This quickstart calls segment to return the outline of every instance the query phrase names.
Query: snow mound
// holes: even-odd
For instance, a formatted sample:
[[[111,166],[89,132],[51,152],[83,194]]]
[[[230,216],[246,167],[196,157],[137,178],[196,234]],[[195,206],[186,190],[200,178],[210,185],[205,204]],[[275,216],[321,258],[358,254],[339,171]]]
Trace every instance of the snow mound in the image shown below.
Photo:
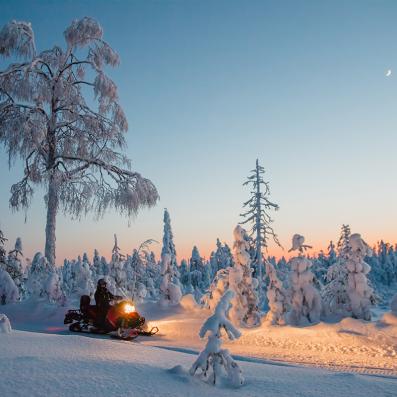
[[[197,303],[193,295],[191,294],[186,294],[188,295],[183,296],[180,302],[181,307],[185,310],[188,311],[197,310],[201,310],[201,306]]]
[[[3,333],[11,333],[12,330],[10,321],[9,321],[8,317],[4,314],[0,314],[0,334]]]
[[[380,321],[385,324],[389,325],[393,325],[397,326],[397,314],[395,314],[388,312],[383,315]]]

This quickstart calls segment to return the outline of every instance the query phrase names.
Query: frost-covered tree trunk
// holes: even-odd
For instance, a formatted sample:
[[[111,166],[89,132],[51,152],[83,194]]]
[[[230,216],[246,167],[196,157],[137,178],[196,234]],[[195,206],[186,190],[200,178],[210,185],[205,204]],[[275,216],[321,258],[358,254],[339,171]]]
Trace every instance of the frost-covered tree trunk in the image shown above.
[[[128,129],[128,123],[119,102],[116,84],[105,74],[105,67],[118,65],[119,57],[103,39],[103,31],[98,22],[91,18],[86,17],[75,21],[64,31],[65,47],[57,46],[37,54],[33,31],[30,23],[13,21],[5,25],[0,31],[0,55],[7,58],[14,58],[12,63],[0,73],[0,141],[7,151],[10,165],[18,156],[24,164],[23,178],[11,187],[10,205],[14,210],[28,209],[36,186],[45,186],[47,211],[45,255],[50,264],[55,265],[56,219],[59,209],[77,218],[91,211],[100,217],[111,207],[129,217],[136,214],[141,208],[154,206],[158,199],[158,193],[152,182],[131,170],[130,160],[120,152],[125,148],[125,134]],[[90,89],[94,96],[93,100],[88,94]]]
[[[53,174],[49,180],[48,188],[47,201],[47,216],[45,232],[46,236],[45,245],[45,255],[48,261],[54,264],[56,256],[55,252],[56,248],[56,217],[58,209],[58,196],[56,180]]]

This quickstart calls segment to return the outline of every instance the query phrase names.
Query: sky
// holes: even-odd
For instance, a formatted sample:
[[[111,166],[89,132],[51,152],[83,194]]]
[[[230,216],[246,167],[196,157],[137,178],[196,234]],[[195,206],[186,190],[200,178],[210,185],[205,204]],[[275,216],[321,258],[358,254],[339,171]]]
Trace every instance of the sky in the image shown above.
[[[0,1],[0,27],[12,19],[30,21],[35,33],[37,49],[43,50],[56,45],[64,45],[63,32],[73,19],[89,16],[96,18],[104,28],[104,38],[121,56],[121,65],[107,72],[118,86],[120,100],[129,122],[126,153],[133,161],[133,168],[156,183],[161,199],[156,207],[139,213],[131,222],[111,211],[98,221],[89,216],[78,221],[61,214],[57,218],[57,263],[97,247],[102,255],[109,257],[116,232],[122,252],[129,253],[143,241],[151,238],[161,242],[152,246],[156,253],[161,249],[163,208],[169,209],[178,257],[189,257],[193,245],[197,245],[202,256],[208,258],[217,238],[232,245],[232,230],[241,219],[242,203],[249,198],[249,190],[241,185],[258,159],[266,170],[265,179],[270,182],[272,200],[280,205],[280,210],[273,214],[275,230],[285,250],[269,244],[269,254],[286,255],[294,233],[302,233],[315,252],[326,248],[330,240],[338,240],[341,224],[347,223],[371,245],[380,239],[397,242],[396,178],[397,170],[397,1],[237,1],[233,0],[197,1],[190,0],[158,1]],[[22,166],[18,162],[9,170],[6,152],[0,147],[0,225],[9,240],[9,248],[19,235],[24,243],[25,256],[32,257],[36,251],[43,251],[45,222],[44,192],[38,189],[28,214],[11,212],[8,205],[10,186],[22,176]],[[385,76],[390,68],[393,75]]]

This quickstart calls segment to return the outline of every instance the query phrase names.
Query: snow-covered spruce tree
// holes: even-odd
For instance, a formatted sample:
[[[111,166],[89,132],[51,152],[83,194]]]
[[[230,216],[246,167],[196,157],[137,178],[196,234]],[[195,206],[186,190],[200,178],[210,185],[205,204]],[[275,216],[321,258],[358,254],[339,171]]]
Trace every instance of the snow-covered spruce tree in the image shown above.
[[[23,277],[24,271],[23,265],[21,260],[23,256],[22,249],[22,242],[20,237],[17,237],[15,244],[14,249],[9,252],[7,260],[6,269],[17,286],[20,294],[21,298],[25,296],[25,290]]]
[[[191,273],[189,270],[188,264],[186,259],[182,259],[181,262],[179,270],[180,276],[180,280],[184,294],[193,294],[194,290],[192,283],[191,277]]]
[[[160,279],[161,276],[160,267],[156,260],[154,252],[145,251],[146,275],[146,283],[147,297],[153,300],[157,300],[159,293],[159,288],[161,280]]]
[[[190,266],[189,265],[190,273],[190,278],[192,286],[196,289],[196,293],[197,297],[207,290],[211,283],[211,267],[210,263],[206,262],[200,255],[198,248],[195,245],[192,250],[192,255],[189,262]]]
[[[148,239],[141,244],[138,249],[134,249],[131,256],[128,256],[124,263],[124,271],[126,279],[125,283],[126,285],[126,290],[133,298],[137,302],[142,302],[147,296],[152,298],[157,295],[155,289],[155,282],[153,279],[153,273],[150,268],[152,266],[151,262],[151,254],[148,249],[151,244],[156,241],[152,239]]]
[[[127,288],[127,278],[126,273],[124,269],[125,265],[124,266],[125,255],[121,254],[120,248],[118,245],[117,236],[118,235],[114,234],[114,245],[112,251],[112,258],[109,264],[109,272],[108,276],[113,280],[113,288],[115,288],[115,293],[118,295],[124,295]]]
[[[163,244],[161,254],[161,278],[162,276],[160,287],[160,303],[163,305],[178,304],[182,296],[181,286],[179,279],[179,272],[177,267],[176,252],[175,246],[173,240],[173,236],[170,217],[167,209],[164,210],[164,223]]]
[[[165,254],[169,254],[171,259],[171,265],[173,269],[175,279],[171,280],[175,283],[176,281],[179,285],[179,276],[176,255],[176,251],[175,246],[173,240],[173,234],[171,226],[171,221],[169,213],[166,208],[164,211],[164,215],[163,222],[164,220],[163,239],[163,244],[161,254],[162,257]]]
[[[8,272],[0,268],[0,304],[3,305],[10,303],[18,302],[20,296],[18,288]]]
[[[374,293],[368,282],[367,275],[370,270],[370,266],[363,260],[367,256],[371,256],[372,251],[361,237],[358,233],[350,235],[349,242],[350,249],[347,255],[346,267],[348,272],[347,281],[347,292],[350,302],[351,313],[354,318],[363,319],[369,321],[371,318],[370,306],[374,301]]]
[[[327,279],[327,273],[329,268],[337,262],[337,255],[334,244],[331,240],[327,249],[327,255],[321,250],[317,257],[313,258],[313,266],[312,270],[316,276],[317,280],[318,280],[323,284]]]
[[[379,263],[378,276],[379,280],[383,285],[390,286],[397,280],[397,272],[396,261],[394,255],[393,248],[390,244],[386,243],[382,240],[378,244],[377,250],[378,262]]]
[[[255,291],[258,286],[258,280],[252,277],[253,270],[251,266],[252,262],[249,252],[249,240],[246,231],[238,224],[234,230],[234,254],[233,265],[224,269],[220,269],[216,274],[202,302],[206,308],[213,309],[227,290],[232,290],[235,294],[232,302],[233,306],[229,313],[230,318],[235,322],[244,327],[251,326],[255,326],[260,324],[260,314],[258,306],[258,297]]]
[[[224,294],[229,288],[229,274],[232,267],[229,267],[225,269],[220,269],[216,274],[211,284],[207,293],[203,296],[201,301],[204,306],[205,307],[211,310],[215,310],[214,309]]]
[[[266,316],[266,320],[272,324],[277,325],[286,325],[286,314],[288,310],[289,303],[287,291],[284,287],[282,282],[278,276],[275,268],[270,261],[266,261],[266,272],[269,279],[269,282],[267,290],[267,295],[269,307],[269,310]]]
[[[351,233],[350,226],[346,224],[347,225],[343,224],[341,228],[341,232],[340,237],[337,244],[337,250],[338,256],[342,258],[342,259],[346,259],[346,257],[350,249],[350,246],[349,241]]]
[[[271,225],[273,221],[269,214],[270,210],[278,210],[279,206],[269,200],[270,192],[269,182],[265,182],[262,175],[265,173],[264,167],[260,166],[257,158],[255,168],[248,177],[246,182],[242,185],[249,185],[251,188],[251,198],[242,205],[247,211],[241,214],[244,219],[241,224],[248,224],[252,225],[250,233],[255,242],[255,266],[257,270],[257,276],[259,283],[259,294],[261,295],[263,279],[262,271],[263,265],[262,248],[267,248],[270,236],[279,247],[281,245]]]
[[[190,370],[192,377],[200,368],[202,379],[215,385],[225,374],[230,384],[236,387],[241,386],[244,382],[242,372],[238,365],[233,359],[228,350],[221,349],[222,337],[222,332],[225,331],[227,336],[231,341],[239,338],[241,334],[227,317],[227,313],[234,295],[233,291],[229,290],[220,299],[215,309],[215,313],[207,319],[201,328],[199,334],[200,338],[204,338],[209,332],[207,343],[205,348],[199,355],[197,359],[193,364]]]
[[[349,239],[351,234],[349,225],[342,225],[340,237],[337,244],[337,251],[338,255],[335,263],[328,268],[326,276],[326,283],[321,293],[323,306],[323,313],[326,318],[332,315],[340,316],[349,316],[349,298],[347,292],[347,280],[348,272],[346,266],[346,262],[350,249]]]
[[[61,276],[62,285],[62,289],[64,292],[66,296],[70,296],[72,292],[74,283],[73,280],[73,275],[72,262],[66,259],[64,259],[64,263],[62,267],[61,266],[61,270],[62,278]]]
[[[295,325],[304,325],[320,321],[321,307],[321,298],[319,293],[314,286],[315,275],[309,270],[313,263],[308,259],[302,255],[304,250],[311,247],[304,244],[304,237],[296,233],[292,239],[292,248],[288,251],[299,250],[299,256],[292,258],[290,261],[291,272],[290,277],[290,284],[291,306],[286,318],[288,324]]]
[[[332,240],[331,240],[328,246],[327,251],[327,261],[328,267],[332,265],[336,262],[337,258],[337,254],[335,249],[335,245]]]
[[[63,306],[64,305],[66,301],[66,297],[64,292],[62,288],[62,282],[61,277],[58,271],[54,271],[56,272],[51,273],[47,279],[46,282],[45,288],[49,302],[56,303]]]
[[[245,326],[258,326],[260,323],[260,314],[258,306],[259,302],[255,289],[259,286],[257,279],[252,277],[253,270],[251,266],[251,259],[249,253],[249,244],[247,240],[247,232],[238,224],[234,230],[234,257],[235,265],[230,269],[229,276],[229,288],[235,292],[230,313],[231,319],[240,325]]]
[[[211,284],[212,280],[212,269],[210,261],[204,261],[204,265],[202,273],[202,279],[200,287],[200,289],[203,293],[206,292]]]
[[[202,272],[204,267],[203,260],[203,258],[201,257],[198,249],[197,246],[194,246],[192,250],[192,254],[189,262],[190,264],[190,271],[194,271],[196,270],[200,272]]]
[[[99,277],[98,276],[103,274],[102,271],[101,267],[102,263],[101,262],[101,258],[98,250],[96,249],[94,249],[92,264],[92,276],[93,280],[95,280]]]
[[[91,269],[89,264],[86,260],[82,260],[79,255],[77,261],[72,261],[72,266],[73,284],[72,293],[77,296],[86,295],[93,296],[95,289],[94,281],[93,283]]]
[[[179,303],[182,297],[182,292],[179,283],[175,283],[176,276],[174,272],[174,268],[172,265],[172,259],[170,254],[164,253],[162,255],[161,266],[161,274],[162,278],[160,286],[160,303],[162,306],[175,305]]]
[[[55,267],[51,264],[48,261],[40,252],[36,253],[30,266],[28,270],[28,278],[26,284],[27,292],[29,296],[35,299],[40,298],[50,299],[51,291],[46,289],[54,284],[48,281],[53,275],[56,271]]]
[[[233,264],[233,259],[231,251],[227,244],[222,245],[218,237],[216,244],[217,249],[211,253],[210,260],[212,273],[212,277],[214,277],[217,271],[221,269],[225,269]]]
[[[124,271],[126,278],[125,285],[126,283],[126,289],[136,302],[142,302],[147,294],[145,283],[146,275],[146,267],[142,257],[137,249],[134,249],[131,256],[129,256],[125,262],[124,267]]]
[[[0,268],[1,268],[5,269],[6,263],[6,251],[4,248],[4,244],[7,239],[5,238],[3,233],[1,229],[0,231]]]
[[[125,147],[124,133],[128,130],[127,120],[119,103],[116,84],[105,74],[105,67],[118,65],[119,58],[115,51],[102,39],[103,31],[98,22],[91,18],[86,17],[72,22],[64,33],[66,46],[57,46],[39,53],[36,49],[31,23],[13,21],[5,25],[0,31],[0,55],[6,58],[13,58],[13,63],[0,73],[0,141],[8,152],[10,163],[19,156],[24,164],[23,178],[11,187],[10,206],[16,210],[28,208],[34,191],[34,184],[46,188],[45,200],[47,209],[45,255],[50,264],[55,264],[55,241],[56,215],[60,209],[76,218],[92,210],[99,218],[110,206],[129,216],[136,214],[142,207],[154,206],[158,199],[158,193],[151,181],[130,170],[130,160],[118,151]],[[95,102],[88,95],[90,88],[94,95]]]

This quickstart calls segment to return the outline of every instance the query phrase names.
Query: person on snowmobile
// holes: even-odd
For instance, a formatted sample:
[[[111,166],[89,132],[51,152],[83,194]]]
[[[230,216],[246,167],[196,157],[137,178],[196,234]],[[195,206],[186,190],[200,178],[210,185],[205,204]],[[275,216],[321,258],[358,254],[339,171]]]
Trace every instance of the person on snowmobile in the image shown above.
[[[110,302],[113,300],[121,298],[121,297],[113,295],[107,288],[107,284],[106,279],[102,278],[98,280],[96,292],[95,292],[94,296],[96,304],[98,317],[97,319],[98,325],[102,327],[106,327],[106,317],[110,306]]]

